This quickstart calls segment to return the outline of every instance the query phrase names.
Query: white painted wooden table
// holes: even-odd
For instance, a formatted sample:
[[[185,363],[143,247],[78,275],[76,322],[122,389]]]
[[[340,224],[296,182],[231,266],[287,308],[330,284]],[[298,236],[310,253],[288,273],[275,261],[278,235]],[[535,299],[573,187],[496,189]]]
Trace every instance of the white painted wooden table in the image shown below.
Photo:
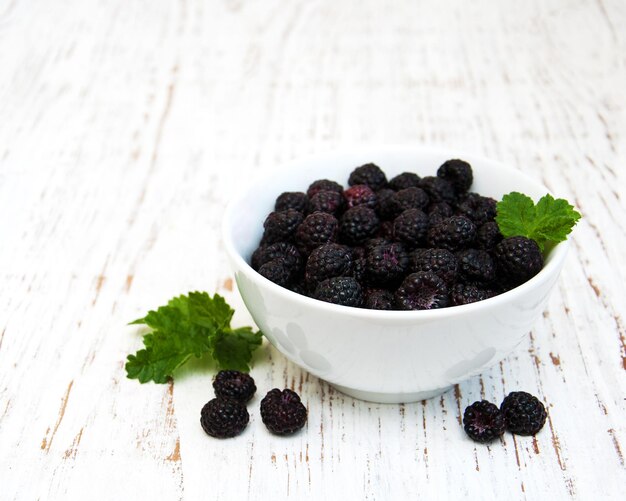
[[[624,499],[626,441],[626,271],[626,209],[624,204],[626,136],[626,3],[620,0],[500,1],[208,1],[0,0],[0,499],[393,499],[434,498]],[[278,163],[354,141],[435,144],[493,157],[540,177],[556,194],[574,201],[584,216],[573,237],[573,248],[549,307],[524,344],[500,364],[436,399],[408,405],[375,405],[347,398],[291,364],[266,344],[258,353],[253,370],[260,392],[289,385],[301,393],[310,413],[306,430],[288,439],[267,434],[253,402],[251,424],[240,438],[220,442],[205,436],[199,425],[199,409],[211,396],[212,367],[181,371],[173,385],[141,385],[125,378],[124,357],[140,347],[140,332],[124,324],[176,294],[196,289],[221,292],[237,307],[236,324],[251,322],[232,283],[218,231],[224,205],[243,178]],[[517,388],[533,392],[549,403],[549,422],[536,439],[508,436],[486,447],[467,440],[459,424],[462,408],[481,397],[496,401]]]

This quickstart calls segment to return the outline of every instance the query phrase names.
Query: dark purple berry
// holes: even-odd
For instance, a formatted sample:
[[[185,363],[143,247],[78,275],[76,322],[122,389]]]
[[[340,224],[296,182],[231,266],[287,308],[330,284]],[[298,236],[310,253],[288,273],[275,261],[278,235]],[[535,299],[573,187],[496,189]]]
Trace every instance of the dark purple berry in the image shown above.
[[[444,281],[435,274],[427,272],[417,272],[407,276],[395,293],[395,303],[397,308],[403,310],[426,310],[446,307],[448,304],[448,290]]]
[[[457,159],[453,159],[445,162],[440,166],[437,172],[437,176],[449,182],[455,190],[457,194],[461,194],[467,192],[473,183],[473,173],[470,164],[462,160]]]
[[[465,431],[472,440],[482,443],[486,443],[498,438],[504,434],[505,428],[504,417],[500,410],[497,406],[484,400],[475,402],[466,408],[463,417],[463,423]]]
[[[302,253],[307,255],[317,247],[326,243],[336,241],[338,233],[338,221],[333,215],[325,213],[319,212],[307,216],[297,229],[295,236],[296,244]]]
[[[223,370],[218,372],[213,382],[213,386],[216,396],[220,398],[233,398],[242,403],[248,402],[253,396],[257,389],[253,378],[248,374],[233,370]]]
[[[445,249],[418,249],[413,252],[410,257],[410,265],[409,267],[412,272],[430,272],[440,277],[447,285],[451,285],[455,281],[457,276],[458,264],[456,256],[451,252]]]
[[[363,206],[358,206],[347,210],[343,215],[340,221],[340,236],[343,242],[352,245],[359,245],[375,235],[379,228],[380,224],[379,219],[374,210]]]
[[[498,268],[498,272],[502,279],[511,284],[518,285],[527,281],[540,272],[543,266],[543,258],[540,249],[535,241],[521,236],[514,236],[502,240],[495,248],[495,255]]]
[[[320,300],[331,303],[345,306],[360,307],[363,301],[362,289],[359,283],[352,277],[333,277],[320,282],[315,290],[314,296]]]
[[[283,287],[287,287],[293,278],[292,272],[286,266],[284,260],[277,259],[263,264],[258,270],[259,274],[271,281]]]
[[[325,179],[321,179],[313,182],[309,187],[307,191],[307,197],[312,198],[318,191],[334,191],[341,194],[343,191],[343,187],[339,184],[334,181],[329,180]]]
[[[336,216],[343,210],[344,202],[342,195],[340,193],[333,191],[318,191],[312,198],[311,196],[309,207],[311,213],[316,212],[323,212],[335,215]]]
[[[260,410],[262,421],[271,432],[278,435],[285,435],[292,434],[304,427],[307,419],[307,409],[302,403],[300,397],[294,392],[288,389],[280,390],[275,388],[268,392],[261,402]]]
[[[403,243],[409,248],[415,248],[425,243],[428,227],[429,218],[424,212],[419,209],[408,209],[403,212],[394,220],[393,227],[393,235],[394,239]]]
[[[467,249],[457,254],[459,276],[464,282],[477,282],[485,284],[492,282],[496,277],[496,265],[492,257],[487,251],[476,249]]]
[[[495,291],[486,289],[470,284],[457,283],[452,288],[450,292],[450,303],[454,306],[464,305],[487,299],[496,295]]]
[[[368,185],[355,185],[344,191],[343,196],[346,202],[348,208],[350,208],[363,205],[372,209],[377,208],[377,195]]]
[[[368,309],[381,310],[394,310],[394,296],[392,292],[382,289],[369,289],[365,294],[364,307]]]
[[[388,184],[391,189],[395,191],[400,191],[400,190],[412,187],[419,187],[420,178],[417,174],[410,172],[403,172],[390,180]]]
[[[408,209],[418,209],[422,210],[426,208],[429,202],[428,196],[424,190],[414,187],[400,190],[385,200],[385,203],[380,205],[381,216],[386,219],[393,220],[404,211]]]
[[[485,223],[478,228],[475,241],[477,247],[484,250],[492,250],[503,238],[497,223],[494,221],[489,222]]]
[[[510,392],[504,399],[501,405],[500,409],[503,415],[507,430],[514,434],[523,435],[533,435],[540,431],[546,422],[547,414],[544,405],[535,397],[528,393],[519,391],[521,392]]]
[[[249,415],[247,409],[243,404],[232,398],[214,398],[207,403],[201,410],[201,426],[208,435],[218,438],[229,438],[240,434],[245,428],[249,421]]]
[[[484,197],[475,193],[469,193],[457,206],[457,214],[464,216],[473,221],[477,227],[494,220],[496,213],[496,200],[489,197]]]
[[[366,260],[366,276],[370,284],[390,287],[396,285],[404,276],[408,268],[409,260],[405,249],[403,245],[399,243],[390,243],[376,246],[368,250]]]
[[[453,251],[461,250],[470,246],[475,237],[476,231],[476,227],[472,221],[463,216],[453,216],[444,220],[435,226],[431,227],[428,232],[427,240],[430,247],[439,248],[444,248]]]
[[[258,270],[263,265],[271,261],[278,259],[284,261],[285,266],[294,273],[297,274],[302,270],[303,264],[302,256],[295,245],[287,242],[277,242],[267,246],[261,246],[254,251],[251,257],[251,264],[254,270]]]
[[[376,191],[386,186],[387,180],[383,171],[376,165],[372,163],[369,163],[356,168],[350,175],[348,181],[349,185],[366,185]]]
[[[421,178],[419,187],[426,192],[431,202],[446,202],[450,204],[454,204],[456,200],[456,194],[453,185],[449,182],[439,177],[431,176]]]
[[[328,243],[314,249],[309,256],[306,266],[305,279],[310,288],[315,288],[318,283],[328,278],[351,275],[352,269],[352,251],[346,246],[333,243]]]
[[[302,222],[304,218],[302,213],[293,209],[286,209],[288,210],[277,212],[273,212],[269,214],[264,223],[264,232],[262,240],[263,244],[268,245],[277,242],[286,242],[291,240],[297,228]]]
[[[305,214],[308,210],[309,201],[306,194],[302,192],[284,192],[276,198],[275,209],[277,211],[282,211],[292,209]]]

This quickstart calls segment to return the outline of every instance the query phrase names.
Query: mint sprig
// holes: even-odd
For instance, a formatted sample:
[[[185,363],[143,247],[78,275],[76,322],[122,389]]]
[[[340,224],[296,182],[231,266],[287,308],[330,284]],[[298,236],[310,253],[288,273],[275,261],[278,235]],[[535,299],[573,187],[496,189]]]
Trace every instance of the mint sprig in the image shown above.
[[[559,242],[564,241],[581,216],[567,200],[555,198],[548,194],[544,196],[535,204],[531,198],[519,192],[512,192],[503,196],[501,201],[497,203],[497,214],[495,218],[503,237],[522,236],[535,240],[542,252]]]
[[[221,369],[229,369],[248,372],[252,354],[262,341],[262,333],[253,331],[251,327],[232,329],[230,324],[234,311],[220,295],[216,294],[212,297],[206,292],[191,292],[187,295],[181,295],[170,300],[167,305],[159,307],[156,311],[149,311],[146,316],[131,322],[132,325],[139,324],[147,325],[153,331],[143,336],[144,348],[133,355],[129,355],[125,366],[128,379],[138,379],[142,384],[152,380],[156,383],[166,383],[173,375],[176,370],[194,356],[199,358],[209,353]]]

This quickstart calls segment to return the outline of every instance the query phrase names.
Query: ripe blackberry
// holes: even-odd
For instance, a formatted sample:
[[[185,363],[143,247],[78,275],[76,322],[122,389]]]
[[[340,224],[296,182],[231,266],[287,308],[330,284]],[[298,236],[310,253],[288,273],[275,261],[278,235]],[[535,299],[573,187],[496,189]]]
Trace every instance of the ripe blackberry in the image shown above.
[[[363,300],[362,289],[359,283],[352,277],[333,277],[320,282],[315,290],[314,296],[318,299],[327,302],[347,306],[360,307]]]
[[[420,178],[417,174],[410,172],[403,172],[390,180],[388,184],[391,189],[395,191],[400,191],[400,190],[412,187],[419,187]]]
[[[394,295],[390,291],[382,289],[369,289],[365,294],[364,307],[368,309],[381,310],[394,310]]]
[[[277,197],[275,204],[275,211],[284,211],[290,209],[295,210],[304,214],[308,211],[308,206],[309,202],[306,194],[302,192],[285,192]]]
[[[377,195],[368,185],[355,185],[344,191],[343,196],[347,204],[347,208],[363,205],[372,209],[377,208]]]
[[[518,285],[527,281],[541,271],[543,264],[543,258],[540,249],[535,241],[521,236],[514,236],[502,240],[495,248],[495,255],[498,268],[498,272],[505,281],[514,285]]]
[[[302,213],[293,209],[286,209],[288,210],[277,212],[273,212],[268,215],[264,223],[264,232],[262,240],[263,244],[268,245],[277,242],[286,242],[291,240],[297,228],[302,222],[304,218]]]
[[[311,197],[309,205],[311,213],[316,212],[323,212],[335,215],[336,216],[343,210],[344,202],[342,195],[335,191],[319,191],[312,197]]]
[[[492,282],[496,277],[496,265],[492,257],[487,251],[475,249],[467,249],[457,254],[459,277],[466,282],[476,282],[486,284]]]
[[[473,183],[473,173],[470,164],[462,160],[457,159],[453,159],[445,162],[440,166],[437,172],[437,176],[451,183],[457,194],[461,194],[467,192]]]
[[[392,286],[397,284],[404,276],[408,267],[409,261],[406,251],[403,245],[399,243],[393,243],[375,246],[367,252],[366,263],[366,275],[368,282],[376,285],[387,286]]]
[[[473,242],[476,232],[476,227],[473,222],[463,216],[453,216],[444,220],[440,223],[430,228],[427,236],[427,240],[430,247],[439,248],[444,248],[453,251],[461,250],[469,246]]]
[[[479,195],[475,193],[469,193],[457,206],[457,214],[462,215],[473,221],[478,227],[490,221],[493,221],[496,215],[496,200],[492,198]]]
[[[456,201],[456,194],[453,185],[449,182],[442,178],[433,176],[426,176],[421,179],[419,187],[426,192],[431,202],[446,202],[453,205]]]
[[[286,435],[294,433],[304,427],[307,419],[307,410],[296,393],[288,389],[280,390],[276,388],[268,392],[261,402],[260,409],[262,421],[271,432],[278,435]]]
[[[343,215],[340,221],[340,236],[343,241],[351,245],[359,245],[369,238],[373,237],[379,229],[380,223],[379,219],[374,210],[364,206],[358,206],[347,210]]]
[[[254,251],[251,257],[251,264],[254,270],[258,270],[263,265],[271,261],[278,259],[284,261],[285,266],[294,273],[299,273],[303,266],[303,258],[295,245],[287,242],[277,242],[267,246],[261,246]]]
[[[249,415],[245,406],[241,403],[234,399],[228,398],[214,398],[207,403],[201,410],[201,426],[208,435],[218,438],[229,438],[240,434],[245,428],[249,421]]]
[[[307,197],[312,198],[318,191],[334,191],[341,194],[343,191],[343,187],[339,184],[337,182],[325,179],[321,179],[313,182],[309,187],[307,191]]]
[[[405,210],[414,208],[422,210],[426,208],[429,202],[429,198],[425,191],[420,188],[414,187],[403,189],[395,193],[385,200],[385,203],[379,205],[379,209],[381,216],[385,219],[393,220]]]
[[[348,182],[350,186],[357,185],[366,185],[376,191],[386,186],[387,180],[383,171],[376,165],[372,163],[369,163],[356,168],[350,175]]]
[[[377,233],[376,232],[376,237],[385,238],[383,239],[393,240],[393,221],[381,221],[379,229]]]
[[[426,310],[446,307],[448,304],[448,290],[444,281],[435,274],[427,272],[417,272],[407,276],[395,293],[395,303],[397,308],[403,310]]]
[[[492,250],[503,238],[497,223],[494,221],[490,221],[480,226],[477,230],[475,243],[478,248],[485,250]]]
[[[429,218],[424,212],[419,209],[407,209],[400,214],[394,221],[393,226],[393,237],[406,245],[410,248],[414,248],[424,243],[427,235]]]
[[[291,271],[286,266],[284,260],[276,259],[262,265],[258,270],[258,273],[269,280],[283,287],[287,287],[291,281],[293,276]]]
[[[440,277],[447,285],[451,285],[456,280],[457,274],[458,264],[456,256],[451,252],[445,249],[418,249],[413,252],[410,257],[410,265],[409,267],[412,272],[430,272]]]
[[[328,278],[343,276],[349,275],[352,271],[352,252],[348,247],[333,243],[327,243],[313,250],[310,255],[306,265],[305,278],[306,284],[313,289],[320,282]]]
[[[504,416],[500,411],[497,406],[487,401],[483,400],[475,402],[466,408],[464,412],[463,421],[464,428],[469,437],[475,441],[482,443],[487,443],[503,435],[505,428]]]
[[[296,245],[303,254],[307,255],[315,248],[328,242],[335,242],[338,234],[338,221],[333,215],[325,213],[319,212],[307,216],[297,229],[295,236]]]
[[[429,227],[433,227],[440,223],[444,220],[454,215],[454,211],[452,207],[448,203],[444,202],[436,202],[429,205],[427,209]]]
[[[232,398],[242,403],[248,402],[253,396],[257,389],[253,378],[248,374],[233,370],[223,370],[218,372],[213,382],[213,386],[215,394],[218,398]]]
[[[469,304],[487,299],[496,295],[496,292],[476,286],[477,285],[457,283],[452,288],[450,292],[450,303],[454,306]]]
[[[504,399],[501,405],[500,409],[503,415],[507,430],[514,434],[523,435],[533,435],[542,429],[546,421],[547,415],[544,405],[535,397],[528,393],[519,391],[521,392],[510,392]]]

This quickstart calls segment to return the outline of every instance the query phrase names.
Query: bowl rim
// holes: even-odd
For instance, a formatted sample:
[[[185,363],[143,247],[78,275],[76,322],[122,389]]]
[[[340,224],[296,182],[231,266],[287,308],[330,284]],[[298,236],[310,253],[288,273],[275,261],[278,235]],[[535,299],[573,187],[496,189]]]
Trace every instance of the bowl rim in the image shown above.
[[[303,306],[317,310],[322,314],[347,315],[371,321],[397,322],[416,321],[431,321],[479,312],[482,309],[497,308],[500,304],[513,302],[558,274],[569,249],[569,238],[559,243],[551,249],[549,258],[540,272],[525,283],[494,297],[468,304],[429,310],[377,310],[339,305],[322,301],[302,295],[276,284],[258,273],[237,250],[233,241],[231,231],[233,215],[238,205],[249,191],[260,182],[290,169],[293,165],[316,160],[322,161],[336,155],[349,154],[355,151],[363,152],[387,150],[397,152],[425,152],[444,155],[450,158],[462,158],[474,162],[491,164],[525,178],[530,183],[541,186],[544,191],[553,195],[547,187],[519,170],[498,161],[478,155],[450,149],[419,145],[367,144],[329,150],[321,153],[295,158],[254,176],[238,190],[236,195],[231,198],[226,207],[222,222],[222,238],[229,256],[257,285],[267,288],[275,294],[283,296],[286,300],[300,302]]]

